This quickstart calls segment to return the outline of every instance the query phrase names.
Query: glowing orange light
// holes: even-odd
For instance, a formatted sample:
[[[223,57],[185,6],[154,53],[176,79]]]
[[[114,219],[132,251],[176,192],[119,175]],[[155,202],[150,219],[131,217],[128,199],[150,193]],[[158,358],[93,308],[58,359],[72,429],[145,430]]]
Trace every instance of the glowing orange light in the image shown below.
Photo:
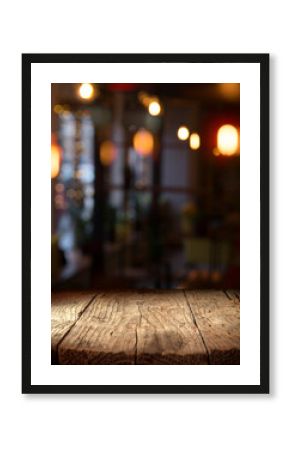
[[[57,142],[56,138],[53,134],[52,138],[51,147],[51,178],[56,178],[58,175],[60,170],[61,156],[61,148]]]
[[[143,156],[148,156],[153,152],[154,144],[154,139],[153,135],[149,131],[142,129],[138,131],[134,134],[133,141],[133,145],[136,152]]]
[[[95,90],[93,85],[89,83],[84,83],[80,85],[79,91],[79,95],[82,99],[87,100],[88,100],[92,99],[95,95]]]
[[[114,143],[109,140],[103,141],[100,147],[100,159],[101,163],[105,166],[110,166],[116,158],[117,153],[117,149]]]
[[[198,133],[192,133],[190,136],[190,148],[194,150],[197,150],[200,146],[200,135],[199,137]]]
[[[138,97],[139,101],[144,105],[142,106],[148,107],[151,100],[151,98],[146,92],[142,91],[140,93],[139,91]]]
[[[219,128],[217,135],[217,147],[219,151],[222,155],[229,156],[233,155],[238,152],[239,144],[239,136],[238,131],[234,126],[227,124]]]
[[[158,97],[151,96],[146,93],[147,92],[141,91],[138,94],[138,98],[141,104],[142,102],[143,106],[147,108],[150,115],[154,116],[158,116],[161,112],[161,106]]]
[[[220,83],[219,85],[218,83],[218,88],[222,95],[226,98],[230,100],[236,100],[239,98],[240,92],[240,84],[238,83]]]
[[[187,127],[183,126],[179,127],[179,128],[177,132],[177,135],[180,140],[187,140],[189,136],[189,131]]]

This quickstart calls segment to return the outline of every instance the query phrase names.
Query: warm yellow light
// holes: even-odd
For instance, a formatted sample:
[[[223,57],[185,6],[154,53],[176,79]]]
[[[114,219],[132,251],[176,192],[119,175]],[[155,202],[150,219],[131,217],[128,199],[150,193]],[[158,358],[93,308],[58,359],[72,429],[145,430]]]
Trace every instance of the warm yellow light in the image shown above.
[[[224,97],[230,100],[235,101],[233,100],[238,100],[240,95],[240,84],[238,83],[219,83],[218,86],[219,90]]]
[[[238,152],[239,142],[239,138],[238,131],[234,126],[230,125],[226,124],[228,125],[224,125],[218,130],[217,137],[217,146],[219,151],[222,155],[229,156],[233,155]]]
[[[148,107],[148,112],[149,110],[150,115],[154,116],[158,116],[160,114],[161,110],[161,106],[160,106],[159,102],[154,100],[155,101],[151,101]]]
[[[177,132],[177,135],[180,140],[187,140],[189,136],[189,131],[187,127],[183,126],[179,127],[179,128]]]
[[[63,111],[63,107],[61,105],[57,104],[58,105],[55,105],[53,109],[56,114],[61,114]]]
[[[199,137],[198,133],[192,133],[190,136],[190,148],[194,150],[197,150],[200,146],[200,135]]]
[[[57,143],[56,139],[53,136],[51,146],[51,178],[56,178],[58,175],[60,170],[61,156],[61,148]]]
[[[219,156],[220,154],[219,150],[217,150],[219,149],[215,147],[212,152],[214,156]]]
[[[142,106],[148,107],[151,100],[152,100],[150,96],[146,93],[146,92],[143,91],[139,92],[138,97],[139,101],[144,105]]]
[[[142,156],[148,156],[153,152],[154,144],[154,139],[153,135],[149,131],[142,129],[138,131],[134,134],[133,141],[134,150]]]
[[[92,84],[88,83],[82,83],[79,89],[79,94],[82,99],[88,100],[93,98],[94,94],[94,88]]]
[[[100,159],[101,163],[105,166],[110,166],[116,158],[117,153],[117,149],[114,143],[109,140],[103,141],[100,147]]]

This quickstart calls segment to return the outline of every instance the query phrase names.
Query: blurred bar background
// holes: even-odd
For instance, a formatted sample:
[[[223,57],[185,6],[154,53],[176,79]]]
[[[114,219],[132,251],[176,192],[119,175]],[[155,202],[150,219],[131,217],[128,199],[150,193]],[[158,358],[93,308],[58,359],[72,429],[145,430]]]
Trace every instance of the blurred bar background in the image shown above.
[[[52,135],[51,146],[52,290],[73,289],[151,288],[202,288],[239,289],[240,281],[240,153],[239,136],[240,84],[112,84],[81,83],[77,84],[51,84],[52,112],[51,119]]]

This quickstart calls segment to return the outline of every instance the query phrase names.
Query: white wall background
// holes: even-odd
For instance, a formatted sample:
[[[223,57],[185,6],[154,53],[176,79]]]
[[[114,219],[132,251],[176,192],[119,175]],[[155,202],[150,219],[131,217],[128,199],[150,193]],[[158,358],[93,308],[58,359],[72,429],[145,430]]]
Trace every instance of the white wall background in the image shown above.
[[[266,450],[277,446],[279,440],[283,448],[289,441],[288,434],[290,389],[289,385],[288,324],[290,310],[289,281],[289,191],[290,150],[289,145],[289,85],[290,75],[288,2],[283,0],[258,2],[246,0],[238,4],[228,0],[195,2],[191,1],[166,2],[153,0],[112,2],[52,0],[48,2],[10,0],[2,5],[0,23],[1,61],[0,155],[1,161],[1,212],[6,211],[0,219],[1,279],[1,407],[2,413],[0,443],[4,449],[24,448],[35,449],[67,448],[71,450],[83,448],[116,449],[178,448],[229,449],[262,448]],[[21,167],[21,52],[259,52],[271,52],[271,60],[271,268],[272,272],[271,289],[271,396],[265,396],[118,396],[75,396],[21,395],[21,356],[20,352],[21,332],[21,268],[20,253],[21,199],[20,195]]]

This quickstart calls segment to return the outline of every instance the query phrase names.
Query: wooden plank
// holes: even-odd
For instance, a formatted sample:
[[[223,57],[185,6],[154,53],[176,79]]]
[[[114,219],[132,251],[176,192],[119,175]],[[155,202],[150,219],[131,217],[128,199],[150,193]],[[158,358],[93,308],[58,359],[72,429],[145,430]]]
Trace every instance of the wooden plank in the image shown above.
[[[136,350],[136,329],[140,314],[137,303],[141,296],[136,292],[109,292],[97,295],[82,315],[75,325],[66,336],[59,346],[58,353],[60,364],[77,364],[81,365],[90,364],[106,365],[111,364],[135,364]]]
[[[208,350],[210,364],[240,364],[240,309],[239,302],[234,302],[227,297],[225,293],[217,291],[186,291],[185,294],[196,321],[197,326],[201,333],[205,344]]]
[[[95,294],[91,293],[63,292],[62,293],[52,294],[51,305],[51,343],[52,363],[57,363],[57,349],[60,342],[76,322]]]
[[[137,364],[157,364],[161,365],[172,364],[208,364],[208,355],[199,332],[193,321],[192,315],[189,307],[186,301],[183,291],[157,291],[153,292],[144,293],[142,299],[139,303],[140,319],[137,329]]]

